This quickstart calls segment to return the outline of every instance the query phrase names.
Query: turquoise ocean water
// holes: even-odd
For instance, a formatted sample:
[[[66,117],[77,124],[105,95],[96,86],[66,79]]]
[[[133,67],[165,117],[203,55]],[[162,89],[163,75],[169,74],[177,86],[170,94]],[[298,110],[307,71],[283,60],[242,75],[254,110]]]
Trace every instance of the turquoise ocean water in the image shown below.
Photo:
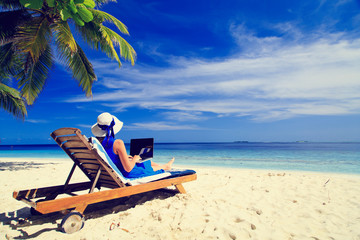
[[[167,162],[172,157],[176,158],[175,163],[182,165],[207,166],[215,166],[237,168],[268,169],[279,170],[294,170],[324,172],[330,172],[360,174],[360,143],[314,143],[310,142],[298,143],[250,143],[157,143],[154,147],[154,161],[161,163]],[[59,158],[59,162],[68,156],[56,145],[0,145],[0,157],[21,158],[37,158],[46,160],[46,158]]]

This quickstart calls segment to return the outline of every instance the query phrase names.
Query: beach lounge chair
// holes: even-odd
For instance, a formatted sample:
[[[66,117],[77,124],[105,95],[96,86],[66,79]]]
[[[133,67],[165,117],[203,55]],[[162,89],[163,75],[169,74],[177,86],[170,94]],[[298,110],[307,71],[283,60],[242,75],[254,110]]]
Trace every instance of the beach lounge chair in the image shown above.
[[[32,214],[40,213],[44,214],[73,209],[62,220],[60,226],[63,231],[67,233],[72,233],[80,230],[84,224],[84,218],[83,213],[88,205],[101,202],[133,195],[167,187],[174,186],[179,193],[186,193],[182,183],[197,180],[196,172],[192,170],[185,170],[167,171],[164,173],[137,179],[128,179],[121,175],[121,172],[117,170],[96,138],[90,138],[90,142],[77,128],[61,128],[51,133],[51,136],[74,162],[69,174],[64,185],[16,191],[13,192],[13,197],[30,205]],[[90,181],[79,183],[69,183],[76,167],[81,169]],[[69,196],[58,198],[57,197],[64,194],[68,194]],[[100,191],[94,191],[96,187]],[[33,199],[40,199],[37,202]],[[80,191],[88,191],[84,193]]]

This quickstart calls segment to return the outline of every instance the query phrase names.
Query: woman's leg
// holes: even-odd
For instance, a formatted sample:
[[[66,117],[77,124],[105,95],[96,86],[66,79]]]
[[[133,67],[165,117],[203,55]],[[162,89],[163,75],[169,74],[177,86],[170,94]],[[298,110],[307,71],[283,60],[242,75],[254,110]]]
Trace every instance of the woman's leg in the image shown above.
[[[160,166],[160,165],[152,161],[151,162],[151,166],[154,167]]]
[[[161,169],[166,170],[170,170],[175,159],[174,156],[169,162],[163,165],[160,165],[151,161],[151,165],[154,171],[161,170]]]

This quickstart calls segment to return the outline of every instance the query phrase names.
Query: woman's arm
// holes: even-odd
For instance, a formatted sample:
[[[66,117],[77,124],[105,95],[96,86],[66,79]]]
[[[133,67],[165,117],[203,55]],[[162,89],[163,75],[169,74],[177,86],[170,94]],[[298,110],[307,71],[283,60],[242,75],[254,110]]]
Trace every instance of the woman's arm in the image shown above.
[[[118,155],[125,171],[130,172],[134,167],[140,158],[138,155],[133,156],[135,157],[129,158],[129,156],[127,154],[125,146],[123,141],[118,139],[116,140],[115,141],[113,147],[114,153]]]

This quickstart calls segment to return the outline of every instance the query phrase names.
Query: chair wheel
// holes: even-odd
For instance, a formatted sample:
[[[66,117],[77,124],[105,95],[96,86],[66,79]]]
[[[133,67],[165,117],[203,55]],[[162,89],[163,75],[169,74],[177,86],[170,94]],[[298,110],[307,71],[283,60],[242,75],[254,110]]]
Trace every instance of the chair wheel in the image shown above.
[[[71,234],[76,232],[82,229],[84,225],[85,220],[82,214],[78,212],[71,212],[65,216],[61,222],[60,227],[61,225],[61,230],[66,233]]]

